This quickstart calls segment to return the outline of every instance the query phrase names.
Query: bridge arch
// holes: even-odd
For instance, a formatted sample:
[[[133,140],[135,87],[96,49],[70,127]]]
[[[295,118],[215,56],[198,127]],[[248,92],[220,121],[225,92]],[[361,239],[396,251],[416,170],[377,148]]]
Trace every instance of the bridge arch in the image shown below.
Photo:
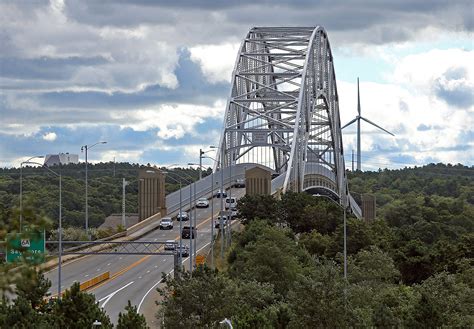
[[[220,140],[217,167],[225,168],[245,163],[257,163],[270,168],[282,177],[282,191],[327,190],[337,198],[341,205],[348,206],[349,200],[344,160],[338,97],[333,58],[327,34],[323,27],[255,27],[249,30],[242,42],[238,52],[232,76],[230,95],[227,102],[223,128]]]

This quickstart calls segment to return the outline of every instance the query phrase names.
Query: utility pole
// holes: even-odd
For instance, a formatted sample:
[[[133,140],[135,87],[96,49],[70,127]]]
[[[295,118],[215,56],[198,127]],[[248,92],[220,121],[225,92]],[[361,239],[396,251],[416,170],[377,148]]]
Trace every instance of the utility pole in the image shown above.
[[[90,146],[86,145],[85,145],[81,147],[81,151],[85,151],[85,163],[86,167],[85,174],[85,228],[86,234],[89,240],[91,239],[89,231],[88,218],[88,166],[88,149],[92,148],[98,144],[105,144],[108,142],[104,141],[102,141],[94,144]]]
[[[354,151],[352,148],[352,172],[354,172]]]
[[[128,182],[123,177],[123,181],[122,202],[122,223],[123,229],[125,229],[127,228],[126,223],[126,205],[125,201],[126,191],[126,187],[128,184]]]
[[[202,158],[205,152],[201,151],[203,150],[201,149],[198,151],[200,152],[199,161],[199,180],[203,179],[202,178]]]

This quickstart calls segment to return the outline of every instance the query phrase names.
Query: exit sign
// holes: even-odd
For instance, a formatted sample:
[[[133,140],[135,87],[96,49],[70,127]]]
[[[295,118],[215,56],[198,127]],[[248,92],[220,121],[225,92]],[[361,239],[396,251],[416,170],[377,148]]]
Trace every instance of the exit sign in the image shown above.
[[[36,263],[40,263],[44,262],[45,250],[45,232],[31,232],[19,233],[8,233],[6,238],[7,242],[6,253],[6,262],[11,263],[21,260],[23,255],[28,262]]]

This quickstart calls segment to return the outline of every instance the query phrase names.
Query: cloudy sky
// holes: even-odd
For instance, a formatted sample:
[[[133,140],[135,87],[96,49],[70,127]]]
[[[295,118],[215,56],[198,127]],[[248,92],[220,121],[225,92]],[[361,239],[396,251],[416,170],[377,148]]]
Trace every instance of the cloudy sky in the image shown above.
[[[328,33],[334,56],[341,110],[341,122],[346,123],[356,115],[356,79],[360,76],[362,115],[396,134],[391,137],[362,122],[362,156],[364,169],[391,168],[434,162],[474,164],[474,48],[473,44],[474,10],[472,1],[407,0],[379,1],[370,0],[222,1],[175,0],[171,1],[131,0],[0,0],[0,167],[18,166],[21,161],[33,155],[64,152],[76,153],[83,159],[80,146],[103,140],[109,142],[91,150],[88,157],[94,161],[126,161],[164,165],[197,161],[199,148],[218,143],[232,69],[241,40],[252,26],[324,26]],[[343,129],[346,165],[350,167],[350,150],[355,149],[355,127]]]

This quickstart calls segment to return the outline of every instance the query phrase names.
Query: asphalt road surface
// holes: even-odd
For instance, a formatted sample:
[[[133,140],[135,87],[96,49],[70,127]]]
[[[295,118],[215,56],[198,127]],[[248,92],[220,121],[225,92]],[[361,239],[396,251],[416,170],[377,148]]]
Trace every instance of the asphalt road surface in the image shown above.
[[[155,289],[162,277],[162,273],[170,273],[174,266],[174,257],[162,255],[88,255],[62,265],[62,275],[61,290],[63,291],[71,286],[76,281],[83,282],[105,272],[110,271],[110,279],[88,290],[90,293],[94,294],[101,307],[103,307],[113,322],[117,322],[119,312],[123,312],[128,300],[139,307],[139,312],[143,312],[144,309],[157,311],[154,303],[156,299]],[[198,231],[196,241],[198,252],[210,244],[211,240],[211,204],[209,208],[196,208],[196,214]],[[174,226],[172,230],[155,230],[135,241],[148,241],[163,242],[167,240],[176,240],[179,244],[179,221],[174,221]],[[46,273],[45,276],[52,281],[51,294],[57,294],[57,268]],[[209,201],[214,203],[214,221],[220,209],[220,198],[215,198]],[[232,188],[232,196],[240,197],[244,194],[244,189]],[[188,270],[189,266],[189,258],[183,258],[183,264]],[[183,245],[189,246],[190,239],[182,239]],[[182,226],[189,225],[189,221],[185,221]],[[213,232],[217,234],[217,228]]]

